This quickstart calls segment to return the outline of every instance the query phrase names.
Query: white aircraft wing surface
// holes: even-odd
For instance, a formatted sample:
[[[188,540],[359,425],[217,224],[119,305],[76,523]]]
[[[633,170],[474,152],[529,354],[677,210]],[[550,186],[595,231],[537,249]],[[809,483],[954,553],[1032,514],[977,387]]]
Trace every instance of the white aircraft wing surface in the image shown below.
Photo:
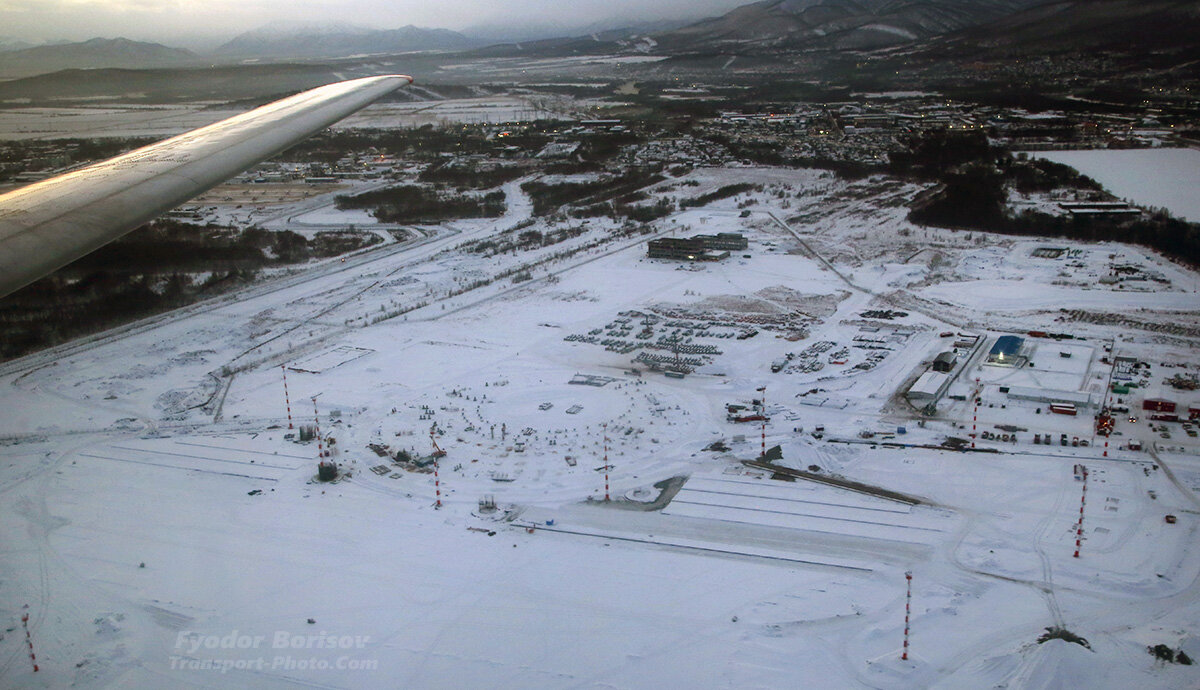
[[[411,76],[387,75],[344,81],[312,89],[213,124],[84,168],[0,195],[0,298],[92,251],[260,161],[360,109],[384,95],[412,82]]]

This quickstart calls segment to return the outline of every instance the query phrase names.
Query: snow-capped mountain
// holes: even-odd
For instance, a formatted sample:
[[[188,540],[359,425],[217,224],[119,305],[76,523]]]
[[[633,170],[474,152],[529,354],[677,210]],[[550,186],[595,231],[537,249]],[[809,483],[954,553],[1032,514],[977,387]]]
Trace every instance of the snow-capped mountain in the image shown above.
[[[870,49],[906,43],[986,23],[1037,4],[1039,0],[766,0],[739,7],[722,16],[710,19],[655,37],[664,50],[703,50],[768,51],[774,49]]]
[[[396,29],[384,30],[341,23],[320,25],[308,24],[273,24],[240,34],[217,49],[216,54],[223,56],[250,57],[339,57],[362,54],[436,50],[456,50],[470,47],[477,44],[462,34],[449,30],[423,28],[410,25]]]

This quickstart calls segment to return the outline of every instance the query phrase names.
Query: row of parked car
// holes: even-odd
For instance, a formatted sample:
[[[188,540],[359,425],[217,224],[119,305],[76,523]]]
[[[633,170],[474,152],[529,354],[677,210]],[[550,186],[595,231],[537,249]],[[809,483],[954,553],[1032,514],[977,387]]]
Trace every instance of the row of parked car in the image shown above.
[[[1059,442],[1061,446],[1085,447],[1089,446],[1089,442],[1087,438],[1082,439],[1077,436],[1070,437],[1068,441],[1068,435],[1064,433],[1060,435]],[[1053,434],[1049,433],[1041,434],[1035,432],[1034,439],[1034,444],[1038,444],[1053,445],[1054,441]]]

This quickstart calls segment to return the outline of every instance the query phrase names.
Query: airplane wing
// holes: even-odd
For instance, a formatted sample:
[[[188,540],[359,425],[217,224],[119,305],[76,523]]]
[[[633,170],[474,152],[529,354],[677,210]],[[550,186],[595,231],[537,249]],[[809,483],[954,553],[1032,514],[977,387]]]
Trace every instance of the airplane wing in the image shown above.
[[[258,162],[277,153],[412,81],[411,76],[386,75],[339,82],[309,90],[230,118],[80,169],[0,195],[0,298],[11,293],[94,250]]]

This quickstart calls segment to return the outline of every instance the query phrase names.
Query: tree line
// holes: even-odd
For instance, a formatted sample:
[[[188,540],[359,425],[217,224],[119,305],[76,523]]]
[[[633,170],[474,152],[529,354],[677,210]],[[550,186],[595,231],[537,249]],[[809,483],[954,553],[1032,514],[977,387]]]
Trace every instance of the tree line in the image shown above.
[[[890,166],[893,173],[911,180],[938,183],[938,191],[909,211],[909,220],[917,224],[977,230],[1023,236],[1061,237],[1086,241],[1115,241],[1141,245],[1193,266],[1200,266],[1200,225],[1175,218],[1163,209],[1138,216],[1073,214],[1058,215],[1032,210],[1012,214],[1007,205],[1008,188],[1025,193],[1071,188],[1100,194],[1101,186],[1067,166],[1039,159],[1023,160],[990,145],[983,133],[963,133],[936,132],[924,135],[912,141],[908,149],[893,155]]]
[[[454,193],[443,189],[412,185],[398,185],[352,195],[340,195],[335,198],[336,207],[343,210],[354,209],[368,209],[380,222],[397,223],[435,223],[452,219],[498,217],[504,214],[506,207],[506,194],[498,190],[480,195]]]
[[[243,230],[217,225],[198,226],[171,219],[158,219],[0,300],[0,358],[8,359],[187,304],[242,286],[254,280],[259,270],[267,266],[302,262],[311,258],[331,256],[382,242],[374,233],[326,232],[309,239],[291,231],[274,232],[255,227]]]

